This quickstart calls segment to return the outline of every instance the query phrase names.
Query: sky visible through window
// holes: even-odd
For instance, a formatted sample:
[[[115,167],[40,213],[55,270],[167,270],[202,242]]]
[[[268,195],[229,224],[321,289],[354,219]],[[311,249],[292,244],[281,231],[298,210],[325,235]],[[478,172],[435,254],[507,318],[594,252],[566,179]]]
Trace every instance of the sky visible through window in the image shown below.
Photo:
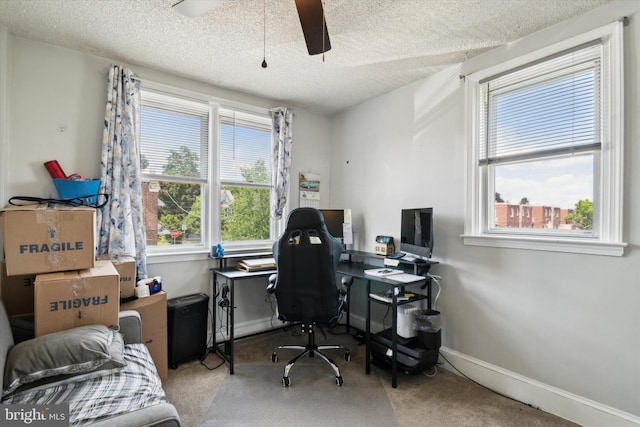
[[[269,172],[271,167],[270,161],[271,147],[270,132],[263,130],[222,123],[220,126],[220,176],[223,181],[243,182],[244,178],[242,174],[242,169],[249,169],[255,166],[261,159]],[[270,179],[270,172],[268,176]]]
[[[593,200],[593,155],[575,155],[575,156],[542,161],[496,166],[496,190],[505,202],[518,203],[525,196],[531,205],[541,205],[564,208],[574,208],[577,201],[583,199]]]

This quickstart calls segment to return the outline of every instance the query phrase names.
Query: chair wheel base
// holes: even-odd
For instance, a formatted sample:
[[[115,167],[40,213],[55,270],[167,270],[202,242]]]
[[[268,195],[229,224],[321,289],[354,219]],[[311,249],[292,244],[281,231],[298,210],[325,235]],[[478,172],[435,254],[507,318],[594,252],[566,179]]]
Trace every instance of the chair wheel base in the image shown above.
[[[317,358],[321,359],[329,365],[333,371],[337,385],[342,386],[344,381],[339,368],[335,362],[322,351],[329,350],[338,350],[342,351],[342,358],[346,361],[351,361],[352,357],[350,352],[346,347],[338,345],[315,345],[315,335],[313,331],[313,324],[303,325],[303,330],[308,330],[308,343],[305,345],[282,345],[275,348],[271,355],[271,361],[275,364],[278,360],[278,352],[285,349],[302,351],[289,361],[284,368],[282,379],[282,385],[288,388],[291,384],[289,377],[289,373],[297,361],[304,357]]]

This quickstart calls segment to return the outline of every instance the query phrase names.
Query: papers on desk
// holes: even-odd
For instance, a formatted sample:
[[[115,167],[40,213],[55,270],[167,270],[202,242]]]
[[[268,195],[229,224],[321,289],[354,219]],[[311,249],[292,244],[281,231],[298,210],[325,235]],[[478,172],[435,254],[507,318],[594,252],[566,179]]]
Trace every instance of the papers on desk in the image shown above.
[[[395,281],[403,283],[409,283],[422,281],[426,279],[424,276],[415,275],[406,273],[402,270],[398,269],[382,268],[373,269],[365,270],[364,273],[371,276],[389,279]]]
[[[377,277],[388,277],[394,275],[398,275],[404,273],[403,270],[386,268],[378,268],[374,269],[364,270],[365,274]]]
[[[370,297],[380,301],[388,303],[392,303],[392,296],[387,293],[370,293],[369,295]],[[396,297],[396,301],[399,302],[409,301],[411,299],[408,297],[403,295],[399,295]]]
[[[250,259],[239,261],[237,264],[237,268],[241,270],[249,272],[254,271],[267,270],[276,269],[275,258],[258,258],[256,259]]]
[[[426,280],[426,277],[422,276],[405,273],[401,273],[403,274],[397,274],[387,278],[392,280],[404,283],[410,283],[415,282],[422,281]]]

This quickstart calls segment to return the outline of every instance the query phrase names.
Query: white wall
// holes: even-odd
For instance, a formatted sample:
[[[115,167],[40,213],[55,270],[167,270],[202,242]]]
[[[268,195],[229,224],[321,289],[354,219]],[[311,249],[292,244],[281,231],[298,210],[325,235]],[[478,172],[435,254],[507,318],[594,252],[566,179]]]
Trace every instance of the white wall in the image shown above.
[[[86,177],[99,177],[101,148],[108,72],[111,60],[10,35],[4,27],[0,33],[0,83],[6,78],[6,84],[1,84],[0,124],[4,124],[2,106],[7,105],[7,126],[0,129],[0,176],[6,177],[0,185],[0,194],[5,196],[1,202],[3,207],[10,196],[21,195],[44,197],[56,194],[52,181],[43,165],[46,160],[57,159],[67,174],[78,173]],[[297,181],[299,171],[311,171],[320,173],[323,179],[321,185],[324,206],[329,202],[329,155],[331,131],[330,120],[324,115],[294,107],[294,137],[292,173],[291,206],[298,207]],[[200,256],[168,261],[166,257],[160,258],[148,257],[149,275],[163,277],[163,285],[170,298],[201,292],[211,294],[210,268],[215,266],[206,249]],[[268,325],[273,312],[271,305],[264,301],[266,284],[264,280],[247,281],[237,288],[238,308],[236,315],[239,326],[238,334],[255,332]],[[141,78],[237,102],[268,108],[279,106],[278,102],[231,91],[150,69],[130,66]]]
[[[640,3],[619,2],[476,58],[461,67],[466,70],[501,62],[518,52],[540,48],[562,37],[606,24],[631,12],[630,25],[625,28],[626,88],[625,230],[624,239],[629,245],[623,257],[613,257],[464,246],[461,237],[464,226],[465,165],[464,102],[463,84],[457,77],[461,70],[456,66],[424,81],[418,82],[364,103],[334,118],[331,161],[332,169],[331,204],[351,207],[358,235],[357,249],[371,251],[376,234],[399,235],[401,208],[434,206],[435,258],[442,262],[431,271],[443,277],[441,295],[437,307],[443,314],[443,354],[461,370],[486,385],[538,407],[586,425],[640,425],[640,261],[640,143],[640,103],[638,74],[640,62]]]

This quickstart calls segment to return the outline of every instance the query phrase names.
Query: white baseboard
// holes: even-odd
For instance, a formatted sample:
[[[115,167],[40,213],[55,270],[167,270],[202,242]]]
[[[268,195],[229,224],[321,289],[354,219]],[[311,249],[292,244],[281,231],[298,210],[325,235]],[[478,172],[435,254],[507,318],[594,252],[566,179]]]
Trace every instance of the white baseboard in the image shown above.
[[[448,361],[468,377],[482,385],[497,392],[534,407],[584,426],[633,427],[640,427],[640,417],[625,412],[557,388],[534,380],[448,348],[442,346],[440,351]],[[457,373],[446,361],[442,367],[452,372]]]

